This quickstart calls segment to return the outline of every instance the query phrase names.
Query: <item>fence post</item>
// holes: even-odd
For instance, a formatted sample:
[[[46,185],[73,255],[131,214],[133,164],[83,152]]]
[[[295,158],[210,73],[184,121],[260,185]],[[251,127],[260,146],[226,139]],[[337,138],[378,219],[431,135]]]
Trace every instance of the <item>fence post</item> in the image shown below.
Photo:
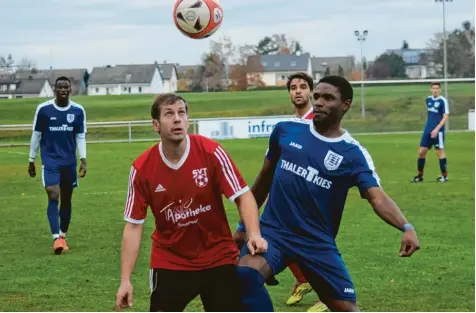
[[[131,124],[129,121],[128,126],[128,133],[129,143],[132,143],[132,135]]]
[[[193,120],[193,133],[196,134],[197,134],[197,121],[195,120]]]

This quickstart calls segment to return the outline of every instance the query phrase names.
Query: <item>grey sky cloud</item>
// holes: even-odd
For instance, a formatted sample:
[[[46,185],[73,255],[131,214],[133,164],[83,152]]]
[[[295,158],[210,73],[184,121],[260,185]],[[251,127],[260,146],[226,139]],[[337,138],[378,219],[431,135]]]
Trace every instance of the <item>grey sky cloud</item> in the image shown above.
[[[42,6],[32,7],[33,0],[17,0],[3,2],[0,26],[4,31],[0,43],[0,55],[10,53],[18,60],[25,57],[35,60],[40,67],[91,67],[112,64],[161,62],[165,61],[183,64],[195,64],[200,62],[202,53],[209,51],[210,39],[192,40],[181,34],[172,23],[172,11],[173,0],[136,0],[132,1],[114,0],[42,0]],[[387,48],[399,48],[403,40],[407,40],[412,48],[424,48],[434,33],[442,31],[442,5],[430,0],[339,0],[327,1],[305,0],[298,1],[280,0],[222,0],[225,16],[222,27],[212,38],[229,35],[236,44],[256,44],[262,37],[276,33],[285,33],[301,42],[305,50],[316,56],[354,55],[360,59],[360,47],[353,33],[355,29],[367,29],[370,35],[364,45],[364,55],[371,60]],[[455,0],[447,6],[447,24],[449,31],[460,26],[462,21],[469,20],[474,23],[474,0]]]

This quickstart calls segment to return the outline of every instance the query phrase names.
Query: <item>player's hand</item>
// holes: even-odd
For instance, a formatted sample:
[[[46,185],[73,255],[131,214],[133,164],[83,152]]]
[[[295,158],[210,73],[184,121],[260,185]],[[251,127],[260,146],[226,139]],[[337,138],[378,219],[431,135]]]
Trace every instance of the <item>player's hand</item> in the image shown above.
[[[399,256],[402,257],[409,257],[416,251],[420,249],[420,246],[418,237],[414,229],[407,229],[403,234],[401,243],[401,247],[399,252]]]
[[[240,231],[241,230],[236,230],[233,236],[233,238],[238,247],[238,248],[240,251],[245,244],[246,242],[246,232]]]
[[[82,159],[80,164],[79,173],[79,177],[81,178],[85,177],[87,171],[86,164],[86,160],[84,159]]]
[[[28,172],[30,176],[31,177],[35,177],[36,175],[36,170],[34,162],[29,162],[28,171]]]
[[[267,251],[268,244],[266,240],[259,235],[250,235],[248,239],[247,246],[249,250],[251,255],[254,255],[259,253],[263,253]]]
[[[121,281],[121,283],[118,291],[116,295],[116,301],[115,310],[119,312],[121,309],[130,308],[132,305],[132,299],[133,287],[130,281]]]
[[[433,130],[430,135],[431,135],[431,138],[436,138],[438,135],[438,130]]]

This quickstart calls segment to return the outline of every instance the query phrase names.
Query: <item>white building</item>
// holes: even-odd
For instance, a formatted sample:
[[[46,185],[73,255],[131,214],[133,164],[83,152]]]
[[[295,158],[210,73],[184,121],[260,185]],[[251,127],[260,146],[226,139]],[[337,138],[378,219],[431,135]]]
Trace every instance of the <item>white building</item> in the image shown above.
[[[0,99],[25,98],[49,98],[54,97],[54,93],[53,89],[51,85],[47,79],[24,79],[20,80],[14,79],[16,80],[0,80]]]
[[[113,95],[136,94],[153,94],[162,93],[164,89],[164,83],[163,78],[156,63],[151,64],[123,65],[100,67],[94,67],[88,81],[88,95]]]
[[[177,68],[175,64],[163,63],[165,64],[160,64],[159,67],[163,80],[163,92],[176,92],[178,88],[178,72]]]

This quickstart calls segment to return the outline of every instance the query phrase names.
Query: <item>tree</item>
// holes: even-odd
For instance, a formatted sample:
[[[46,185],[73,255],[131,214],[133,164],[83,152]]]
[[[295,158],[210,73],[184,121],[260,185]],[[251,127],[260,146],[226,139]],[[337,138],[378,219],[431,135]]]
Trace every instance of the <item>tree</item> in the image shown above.
[[[474,77],[475,44],[475,27],[468,21],[464,21],[460,29],[456,29],[448,34],[446,42],[447,46],[447,68],[449,77]],[[429,41],[429,47],[432,52],[430,56],[431,60],[436,64],[440,65],[444,65],[444,47],[443,34],[438,33]],[[441,66],[438,74],[443,75],[443,67]]]
[[[32,60],[24,57],[24,58],[20,59],[22,60],[18,63],[18,70],[29,70],[27,71],[35,70],[36,66],[36,62],[35,62]]]
[[[259,55],[277,54],[279,51],[279,47],[275,41],[271,38],[271,37],[267,36],[266,37],[260,40],[257,45],[257,51]]]
[[[14,63],[15,63],[11,54],[7,54],[9,55],[5,58],[4,56],[0,56],[0,74],[9,74],[13,73],[14,69]]]
[[[248,57],[258,54],[257,47],[252,45],[242,45],[244,46],[239,46],[237,49],[237,61],[236,63],[240,65],[246,65],[247,63]]]
[[[265,37],[259,41],[256,47],[257,53],[262,55],[277,54],[286,54],[299,55],[303,53],[303,48],[300,42],[293,38],[289,38],[284,34],[273,34],[275,35]]]
[[[231,85],[230,89],[233,91],[243,91],[248,89],[248,81],[246,67],[245,65],[233,65],[230,72]]]
[[[402,50],[404,50],[409,49],[409,45],[407,41],[405,39],[402,44]]]
[[[202,77],[203,77],[202,81],[202,85],[206,91],[213,90],[222,90],[223,88],[224,69],[224,65],[221,59],[218,55],[212,53],[208,53],[203,56],[203,61],[204,71]]]
[[[210,43],[210,50],[212,54],[218,56],[221,62],[224,66],[224,76],[227,89],[228,88],[230,72],[230,67],[236,62],[237,56],[237,50],[229,36],[224,36],[215,41],[213,39]]]
[[[338,76],[344,77],[345,76],[343,68],[341,65],[339,65],[338,70]]]
[[[390,78],[388,77],[397,78],[402,78],[406,77],[405,70],[405,63],[403,59],[400,55],[393,53],[384,53],[376,58],[375,61],[369,69],[367,74],[375,78]]]

